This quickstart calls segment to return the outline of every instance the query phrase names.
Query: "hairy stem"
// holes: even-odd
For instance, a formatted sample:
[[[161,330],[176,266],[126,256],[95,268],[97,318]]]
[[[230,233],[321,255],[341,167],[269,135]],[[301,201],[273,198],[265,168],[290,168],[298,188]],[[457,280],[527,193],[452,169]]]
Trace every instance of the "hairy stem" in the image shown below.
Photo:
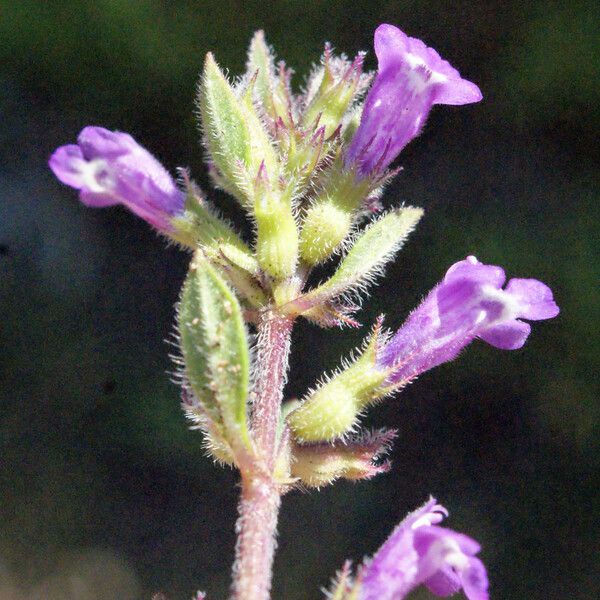
[[[273,558],[276,544],[275,539],[278,513],[280,505],[280,487],[274,479],[273,472],[277,449],[277,431],[284,386],[286,382],[292,321],[273,313],[264,313],[258,325],[258,338],[256,350],[255,397],[253,406],[252,429],[259,455],[255,467],[242,473],[242,491],[236,530],[237,536],[236,557],[233,569],[233,600],[268,600],[270,596]]]

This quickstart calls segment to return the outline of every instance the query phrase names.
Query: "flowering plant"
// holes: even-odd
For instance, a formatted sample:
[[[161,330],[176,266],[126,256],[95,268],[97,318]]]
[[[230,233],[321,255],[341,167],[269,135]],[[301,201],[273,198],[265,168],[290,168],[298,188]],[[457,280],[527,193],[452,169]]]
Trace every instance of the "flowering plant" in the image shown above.
[[[98,127],[84,127],[75,145],[60,146],[50,158],[50,167],[62,182],[79,190],[82,203],[97,207],[122,204],[193,254],[176,313],[181,353],[178,359],[184,412],[204,437],[207,454],[240,470],[241,492],[232,592],[234,600],[266,600],[269,596],[278,512],[283,494],[302,488],[319,488],[340,479],[365,480],[391,468],[384,458],[397,432],[390,430],[369,431],[361,427],[361,417],[377,402],[396,393],[423,372],[452,359],[476,338],[506,351],[522,347],[532,329],[526,321],[549,319],[559,314],[550,289],[535,279],[506,279],[502,267],[483,264],[472,255],[455,263],[396,332],[385,331],[380,317],[358,353],[298,400],[284,400],[292,327],[302,317],[321,327],[358,326],[354,318],[361,295],[394,257],[424,212],[406,205],[383,212],[378,199],[395,172],[389,168],[402,149],[419,134],[434,104],[462,105],[480,101],[482,93],[434,50],[391,25],[381,25],[374,34],[378,73],[364,73],[362,52],[352,60],[334,54],[328,44],[302,95],[292,92],[290,69],[275,60],[260,31],[251,40],[246,74],[233,86],[208,53],[199,88],[198,103],[210,175],[216,185],[234,197],[254,224],[255,237],[250,245],[220,215],[183,169],[178,184],[154,157],[127,134]],[[488,580],[475,540],[439,525],[448,512],[432,498],[402,521],[378,551],[355,569],[346,562],[327,594],[335,600],[401,599],[421,584],[443,597],[461,590],[471,600],[488,599]],[[340,255],[336,273],[317,286],[307,284],[314,267]]]

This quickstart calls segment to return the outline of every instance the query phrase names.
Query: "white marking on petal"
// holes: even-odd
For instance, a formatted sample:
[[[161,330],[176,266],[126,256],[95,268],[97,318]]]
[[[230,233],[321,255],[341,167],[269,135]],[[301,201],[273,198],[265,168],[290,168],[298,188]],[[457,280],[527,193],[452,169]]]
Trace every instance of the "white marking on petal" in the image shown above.
[[[427,571],[426,575],[430,576],[434,573],[441,569],[442,565],[447,565],[459,571],[465,570],[469,563],[469,558],[464,554],[456,541],[450,537],[443,537],[434,541],[429,548],[424,558],[424,566],[427,565],[426,569],[422,569]]]
[[[476,318],[475,323],[477,325],[483,322],[485,319],[487,315],[487,311],[482,309]]]
[[[428,82],[432,84],[437,83],[443,83],[449,80],[447,76],[439,72],[432,70],[429,65],[416,55],[410,53],[406,53],[404,57],[406,61],[413,70],[424,68],[430,75]]]
[[[488,324],[491,326],[514,319],[519,315],[519,302],[510,294],[504,290],[496,288],[491,285],[483,285],[481,289],[482,294],[481,297],[482,300],[490,300],[498,303],[503,307],[499,315],[492,321]]]
[[[117,183],[115,173],[106,160],[100,159],[93,160],[84,162],[81,166],[81,175],[86,188],[91,192],[96,193],[109,193],[114,191]]]
[[[459,571],[462,571],[468,567],[469,561],[468,557],[461,551],[457,544],[456,550],[452,550],[446,553],[445,558],[445,563],[451,567]]]
[[[421,69],[412,69],[408,71],[407,78],[410,83],[411,88],[415,94],[420,94],[426,90],[431,84],[430,79],[429,79],[423,75],[427,73]]]
[[[411,529],[415,530],[421,527],[439,523],[441,520],[438,514],[434,513],[427,513],[419,518],[412,524]]]

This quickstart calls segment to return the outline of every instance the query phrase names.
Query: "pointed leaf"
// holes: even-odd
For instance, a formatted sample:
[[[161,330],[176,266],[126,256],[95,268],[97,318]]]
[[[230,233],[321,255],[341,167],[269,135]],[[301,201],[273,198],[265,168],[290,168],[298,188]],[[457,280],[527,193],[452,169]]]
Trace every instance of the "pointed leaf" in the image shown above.
[[[199,251],[195,256],[183,288],[178,315],[180,336],[186,374],[192,388],[211,419],[223,428],[224,436],[234,450],[242,445],[250,449],[251,445],[247,422],[247,403],[249,383],[249,354],[247,336],[238,300],[223,279]]]
[[[259,269],[258,264],[254,258],[250,261],[246,255],[239,252],[237,248],[228,244],[224,244],[219,247],[219,251],[211,257],[211,261],[219,267],[220,271],[239,294],[241,299],[245,300],[246,304],[254,308],[259,308],[267,305],[267,298],[258,278]]]
[[[423,215],[423,209],[411,207],[403,207],[388,213],[369,225],[360,235],[341,262],[337,270],[331,278],[320,286],[310,291],[290,304],[289,311],[301,314],[304,310],[309,310],[342,294],[356,291],[365,287],[380,273],[384,265],[393,258],[409,234]]]
[[[199,91],[199,105],[206,142],[212,161],[218,170],[218,176],[225,188],[233,193],[245,205],[251,204],[252,182],[263,160],[269,175],[276,177],[278,173],[275,151],[263,126],[251,102],[240,99],[219,68],[210,52],[206,58],[204,70]]]
[[[185,240],[180,240],[193,249],[202,246],[207,252],[214,251],[221,246],[225,245],[232,248],[247,263],[256,263],[251,250],[234,230],[229,222],[221,217],[213,204],[208,201],[198,186],[191,180],[187,171],[182,169],[180,172],[186,191],[185,209],[181,215],[174,217],[174,222],[181,236],[185,236]]]
[[[276,113],[273,101],[273,93],[276,83],[274,62],[272,53],[266,42],[263,30],[258,30],[253,36],[248,53],[247,70],[247,74],[250,78],[256,74],[255,91],[256,96],[264,105],[265,109],[272,118],[276,118]]]
[[[198,429],[202,432],[203,436],[204,447],[208,455],[217,463],[231,465],[235,464],[235,459],[230,445],[223,435],[223,428],[212,420],[194,392],[189,386],[189,382],[184,382],[182,389],[182,407],[186,416],[193,424],[189,429]]]

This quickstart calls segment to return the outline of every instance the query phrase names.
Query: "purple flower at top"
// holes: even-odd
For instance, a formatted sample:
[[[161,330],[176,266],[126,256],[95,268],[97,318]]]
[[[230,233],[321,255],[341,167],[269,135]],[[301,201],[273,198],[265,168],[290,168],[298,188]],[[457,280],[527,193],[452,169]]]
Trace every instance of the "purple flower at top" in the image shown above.
[[[550,288],[538,280],[514,278],[503,288],[506,277],[502,267],[482,264],[472,255],[450,267],[441,283],[436,286],[379,353],[378,366],[393,369],[389,381],[395,384],[408,382],[419,374],[440,364],[454,359],[464,347],[477,337],[500,349],[513,350],[523,346],[531,330],[531,326],[520,319],[541,320],[555,317],[559,312]]]
[[[122,204],[162,232],[168,233],[173,230],[171,218],[183,212],[185,199],[183,192],[178,189],[173,179],[161,164],[129,135],[121,132],[113,132],[101,127],[87,126],[81,132],[76,143],[59,147],[49,159],[49,166],[60,181],[80,191],[80,199],[86,206],[101,207]]]
[[[433,104],[462,105],[479,101],[482,97],[480,90],[474,83],[461,78],[459,73],[433,49],[426,46],[421,40],[409,37],[394,25],[382,24],[377,28],[374,38],[375,51],[378,61],[378,72],[366,99],[360,124],[349,146],[344,159],[346,167],[356,166],[360,177],[376,175],[385,169],[411,140],[419,134]]]
[[[479,544],[469,537],[438,525],[448,513],[445,508],[431,498],[426,504],[406,517],[395,529],[390,536],[373,557],[365,563],[358,578],[360,589],[359,600],[400,600],[406,597],[413,589],[422,584],[435,594],[443,597],[452,595],[462,589],[469,600],[488,600],[488,581],[485,566],[476,556],[480,549]]]

